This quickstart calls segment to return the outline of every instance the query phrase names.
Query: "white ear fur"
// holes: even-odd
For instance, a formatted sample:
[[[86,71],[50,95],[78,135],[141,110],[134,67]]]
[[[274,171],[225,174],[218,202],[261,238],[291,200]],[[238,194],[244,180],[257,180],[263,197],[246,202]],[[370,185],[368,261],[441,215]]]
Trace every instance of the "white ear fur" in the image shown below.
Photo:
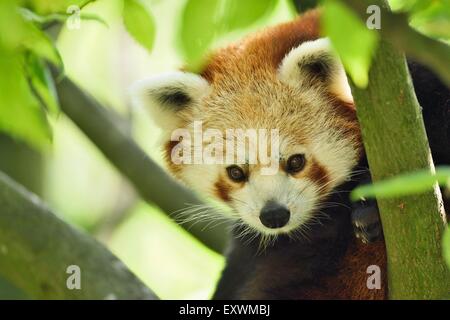
[[[178,71],[158,75],[138,81],[130,87],[130,92],[133,105],[143,108],[149,112],[156,124],[164,130],[172,130],[176,128],[179,121],[177,113],[187,108],[201,100],[209,92],[210,86],[206,80],[200,76],[192,73]]]
[[[339,58],[334,52],[328,38],[322,38],[305,42],[290,51],[285,57],[280,65],[278,72],[279,79],[293,86],[300,87],[311,86],[314,82],[314,73],[307,67],[315,62],[323,63],[323,67],[328,69],[328,75],[326,81],[323,83],[330,92],[336,95],[344,101],[349,102],[353,101],[349,84],[342,64]]]

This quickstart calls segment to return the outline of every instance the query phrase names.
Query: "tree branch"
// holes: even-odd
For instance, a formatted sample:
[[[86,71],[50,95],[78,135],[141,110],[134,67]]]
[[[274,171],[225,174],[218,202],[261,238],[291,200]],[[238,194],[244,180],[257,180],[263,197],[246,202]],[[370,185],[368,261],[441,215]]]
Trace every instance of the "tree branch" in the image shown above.
[[[127,133],[119,128],[109,112],[96,101],[80,89],[69,78],[64,78],[56,84],[62,110],[87,136],[101,151],[106,157],[134,186],[144,200],[157,206],[175,219],[175,213],[184,209],[189,205],[203,203],[194,194],[182,186],[169,176],[151,159],[145,154]],[[222,253],[225,247],[228,236],[223,227],[211,227],[202,222],[181,225],[200,241],[214,251]]]
[[[9,279],[15,285],[33,298],[46,299],[157,299],[154,293],[145,286],[138,278],[129,271],[125,265],[97,241],[75,229],[58,218],[35,196],[0,172],[0,273]],[[76,265],[80,267],[81,273],[81,289],[68,290],[66,283],[67,279],[70,275],[65,272],[70,265]]]
[[[399,174],[425,168],[432,171],[433,167],[429,146],[420,109],[414,92],[404,56],[383,40],[377,53],[369,75],[369,86],[365,90],[352,86],[352,91],[357,107],[357,113],[362,132],[366,152],[373,180],[377,181]],[[445,219],[440,191],[437,184],[434,189],[422,194],[400,197],[393,199],[377,199],[380,211],[387,249],[389,294],[391,299],[442,299],[450,296],[450,273],[443,260],[442,254],[441,241],[445,227]]]
[[[364,21],[369,17],[366,11],[368,6],[377,2],[381,10],[381,25],[380,34],[400,51],[405,52],[408,57],[414,60],[430,67],[443,81],[448,86],[450,86],[450,46],[440,41],[428,37],[418,32],[409,26],[407,14],[399,14],[393,13],[384,5],[384,1],[352,0],[343,0],[358,13]]]

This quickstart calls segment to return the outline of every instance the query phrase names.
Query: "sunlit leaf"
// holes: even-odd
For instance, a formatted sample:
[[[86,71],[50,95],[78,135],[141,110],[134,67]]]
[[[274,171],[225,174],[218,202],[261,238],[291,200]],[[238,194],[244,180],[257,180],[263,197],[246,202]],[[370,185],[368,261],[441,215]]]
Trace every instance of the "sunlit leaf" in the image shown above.
[[[274,9],[277,2],[276,0],[248,0],[244,1],[240,0],[222,0],[222,15],[223,15],[221,19],[228,31],[246,27],[254,23],[258,20],[269,13]]]
[[[34,14],[29,11],[21,9],[12,1],[6,0],[4,2],[0,0],[0,47],[3,47],[3,51],[15,52],[19,53],[23,49],[31,51],[40,57],[44,58],[61,68],[62,68],[62,60],[54,44],[49,37],[32,22],[30,17]]]
[[[21,43],[23,38],[27,32],[27,27],[26,23],[23,18],[19,13],[18,8],[14,0],[0,0],[0,47],[3,47],[4,50],[13,50],[17,48]]]
[[[431,6],[435,4],[441,4],[448,3],[448,0],[428,1],[430,0],[389,0],[389,4],[392,11],[397,12],[404,12],[402,13],[412,14],[425,10]]]
[[[443,245],[442,243],[443,251],[443,255],[446,262],[449,268],[450,268],[450,227],[447,227],[443,237]]]
[[[220,6],[221,2],[218,0],[188,0],[185,6],[182,14],[179,33],[180,39],[180,47],[187,61],[192,69],[196,69],[201,62],[204,54],[211,44],[216,36],[223,30],[223,26],[220,26]]]
[[[75,5],[81,8],[90,3],[94,2],[94,0],[24,0],[24,4],[35,12],[42,15],[59,12],[61,13],[66,11],[69,6]]]
[[[31,72],[27,79],[26,71],[33,66],[26,64],[25,55],[31,52],[35,55],[61,66],[62,61],[54,45],[48,37],[30,21],[21,14],[17,5],[20,1],[0,0],[0,70],[4,76],[0,78],[0,130],[15,138],[23,140],[36,147],[41,148],[48,145],[51,140],[51,133],[45,113],[39,101],[31,90],[30,85],[32,81]]]
[[[421,2],[423,3],[425,1],[419,0],[388,0],[390,7],[393,11],[401,11],[403,12],[412,10],[417,4]]]
[[[268,14],[275,8],[277,0],[248,0],[244,1],[238,0],[188,0],[183,11],[180,25],[179,38],[179,42],[181,50],[191,69],[196,71],[201,66],[205,54],[215,40],[228,32],[247,27],[251,25]]]
[[[389,2],[392,10],[402,12],[409,14],[411,26],[430,37],[446,40],[450,40],[450,0],[429,1],[427,0],[390,0]]]
[[[123,19],[126,29],[137,42],[144,47],[149,51],[151,51],[153,46],[155,35],[155,24],[152,16],[145,7],[137,0],[124,0]]]
[[[22,45],[29,50],[33,52],[38,56],[43,58],[61,68],[63,67],[62,59],[55,45],[49,37],[42,31],[30,22],[27,26],[27,32],[22,41]]]
[[[30,21],[36,23],[44,23],[46,20],[44,16],[39,15],[32,11],[27,8],[20,7],[19,10],[20,14],[26,19],[24,20]]]
[[[428,191],[437,183],[444,185],[450,186],[450,167],[446,166],[436,167],[436,174],[432,174],[429,170],[422,170],[397,176],[386,180],[377,182],[373,184],[361,186],[357,188],[350,194],[353,201],[356,201],[362,198],[371,198],[375,197],[380,198],[390,198],[415,194]]]
[[[30,83],[34,90],[41,100],[45,105],[48,111],[55,114],[59,111],[59,104],[56,90],[54,82],[52,77],[50,71],[44,61],[33,54],[29,54],[27,57],[26,62],[27,75],[29,79]]]
[[[346,70],[355,84],[359,87],[363,88],[367,86],[368,82],[368,74],[372,58],[378,43],[378,34],[373,30],[369,30],[366,26],[355,13],[340,1],[336,0],[327,0],[325,3],[325,8],[321,23],[322,27],[322,32],[331,39],[333,45],[339,55]]]
[[[450,0],[444,0],[442,1],[437,1],[429,2],[427,7],[422,10],[418,10],[413,13],[411,17],[411,25],[415,28],[422,32],[431,37],[448,40],[450,39]]]
[[[12,136],[25,141],[34,146],[40,148],[47,146],[51,140],[51,132],[44,112],[39,103],[31,91],[24,73],[22,62],[18,55],[10,55],[0,50],[0,70],[8,77],[0,77],[0,130]]]
[[[100,16],[96,14],[90,13],[81,13],[80,16],[81,20],[90,21],[94,21],[98,22],[102,24],[106,27],[109,27],[108,23]]]
[[[46,15],[39,15],[32,11],[26,8],[20,8],[20,11],[23,17],[27,20],[45,27],[45,25],[54,22],[64,23],[72,16],[68,13],[53,13]],[[79,16],[81,20],[92,21],[96,21],[102,24],[108,28],[108,23],[101,17],[95,14],[89,13],[85,13],[79,12]]]

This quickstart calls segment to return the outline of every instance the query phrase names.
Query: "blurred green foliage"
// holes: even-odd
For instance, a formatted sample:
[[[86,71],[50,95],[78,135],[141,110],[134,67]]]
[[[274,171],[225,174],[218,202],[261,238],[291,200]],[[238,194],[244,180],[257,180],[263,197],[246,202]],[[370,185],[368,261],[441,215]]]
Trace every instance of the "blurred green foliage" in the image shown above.
[[[390,0],[389,3],[394,11],[404,12],[408,14],[410,18],[411,25],[428,36],[448,41],[450,40],[450,0],[438,0],[434,1],[424,0]]]
[[[21,5],[25,7],[29,8],[38,14],[45,15],[56,13],[66,12],[67,8],[73,5],[79,6],[81,8],[90,3],[94,0],[54,0],[50,1],[42,0],[23,0],[21,1],[16,1]]]
[[[378,35],[376,31],[368,29],[363,21],[341,0],[323,0],[324,12],[322,19],[323,34],[330,38],[345,67],[347,72],[357,86],[363,88],[367,86],[368,82],[368,74],[372,58],[377,47],[378,39]],[[389,3],[394,11],[402,12],[408,15],[412,27],[430,37],[446,41],[450,41],[450,0],[439,0],[435,1],[421,0],[388,0]]]
[[[110,249],[124,261],[131,270],[141,277],[143,281],[163,299],[204,299],[210,297],[214,290],[215,284],[219,279],[220,271],[224,264],[224,258],[206,249],[191,236],[176,225],[164,214],[157,209],[139,202],[132,210],[133,214],[115,231],[110,241]]]
[[[0,129],[7,132],[14,137],[23,139],[36,146],[42,147],[48,145],[51,136],[48,124],[39,102],[36,97],[31,91],[29,87],[23,64],[24,56],[17,56],[7,52],[4,48],[0,48],[0,69],[5,76],[0,77]]]
[[[26,74],[30,85],[35,91],[35,93],[42,101],[47,110],[53,114],[57,114],[59,110],[59,103],[57,94],[54,82],[51,74],[49,70],[46,66],[43,60],[34,54],[30,53],[25,56],[27,69]]]
[[[123,18],[124,24],[126,28],[130,34],[136,41],[147,49],[151,52],[153,45],[155,34],[155,27],[153,19],[151,15],[146,9],[139,1],[135,0],[124,0],[123,9]]]
[[[415,10],[411,15],[410,22],[411,20],[411,25],[423,33],[429,36],[446,41],[450,41],[450,0],[443,0],[441,1],[430,1],[419,10]]]
[[[46,111],[57,113],[59,108],[55,90],[55,86],[46,62],[52,63],[63,72],[63,61],[55,45],[45,31],[55,22],[63,23],[72,18],[78,18],[82,20],[95,20],[105,23],[98,15],[79,13],[82,8],[93,1],[31,1],[5,0],[0,3],[0,65],[5,73],[9,75],[9,79],[0,80],[0,129],[13,136],[22,139],[36,147],[41,148],[48,145],[51,139],[51,132],[46,115]],[[124,0],[124,6],[123,16],[127,29],[139,43],[151,50],[155,31],[153,21],[150,15],[142,4],[136,0]],[[73,11],[69,9],[75,5],[80,6]]]
[[[325,10],[322,19],[322,33],[329,37],[334,47],[339,55],[346,70],[353,81],[359,87],[366,87],[368,83],[368,74],[372,58],[378,43],[378,33],[374,30],[369,30],[357,14],[340,1],[332,0],[326,0],[324,3]]]
[[[211,46],[214,40],[226,34],[249,26],[271,13],[277,4],[277,0],[248,0],[244,1],[238,0],[188,0],[183,10],[179,33],[179,44],[190,69],[195,71],[200,68],[206,52]]]
[[[45,116],[42,111],[38,98],[31,90],[27,76],[33,67],[27,64],[27,56],[33,56],[48,59],[59,64],[59,58],[46,35],[30,22],[25,20],[18,10],[14,1],[10,0],[0,2],[0,68],[4,76],[0,77],[0,130],[6,131],[15,137],[21,138],[35,145],[42,147],[50,141],[50,131]],[[15,30],[9,33],[8,30]]]
[[[193,69],[199,68],[195,64],[199,62],[203,54],[210,46],[217,32],[216,21],[214,13],[218,10],[221,1],[213,0],[190,0],[187,3],[183,11],[181,27],[180,28],[180,37],[181,47],[187,60],[190,64],[194,64]]]

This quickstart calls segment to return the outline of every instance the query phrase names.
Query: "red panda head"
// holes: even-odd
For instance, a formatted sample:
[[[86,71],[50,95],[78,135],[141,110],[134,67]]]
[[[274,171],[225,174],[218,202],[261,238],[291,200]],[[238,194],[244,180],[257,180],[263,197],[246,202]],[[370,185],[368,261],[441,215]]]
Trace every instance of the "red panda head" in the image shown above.
[[[285,31],[299,27],[297,23],[283,25],[274,31],[269,30],[217,52],[202,73],[174,72],[143,80],[134,86],[134,102],[149,110],[154,120],[162,129],[168,167],[174,175],[199,192],[217,198],[231,207],[236,218],[252,229],[267,235],[293,232],[312,219],[332,190],[347,179],[360,158],[362,145],[349,87],[340,60],[332,53],[328,39],[317,37],[316,32],[297,30]],[[263,165],[259,156],[252,162],[247,157],[240,163],[236,162],[237,154],[232,154],[232,160],[223,155],[222,161],[194,161],[195,155],[211,154],[211,145],[225,147],[212,153],[230,152],[226,147],[227,141],[234,140],[227,135],[227,131],[235,129],[259,133],[261,129],[278,134],[278,147],[269,151],[272,162]],[[181,164],[173,159],[186,151],[191,153],[191,162]],[[256,136],[270,145],[274,143],[269,133],[265,137]],[[246,148],[260,144],[248,137]],[[275,167],[271,174],[264,174],[263,169],[269,166]],[[204,134],[200,142],[195,142],[199,128]],[[301,36],[292,36],[292,31]]]

